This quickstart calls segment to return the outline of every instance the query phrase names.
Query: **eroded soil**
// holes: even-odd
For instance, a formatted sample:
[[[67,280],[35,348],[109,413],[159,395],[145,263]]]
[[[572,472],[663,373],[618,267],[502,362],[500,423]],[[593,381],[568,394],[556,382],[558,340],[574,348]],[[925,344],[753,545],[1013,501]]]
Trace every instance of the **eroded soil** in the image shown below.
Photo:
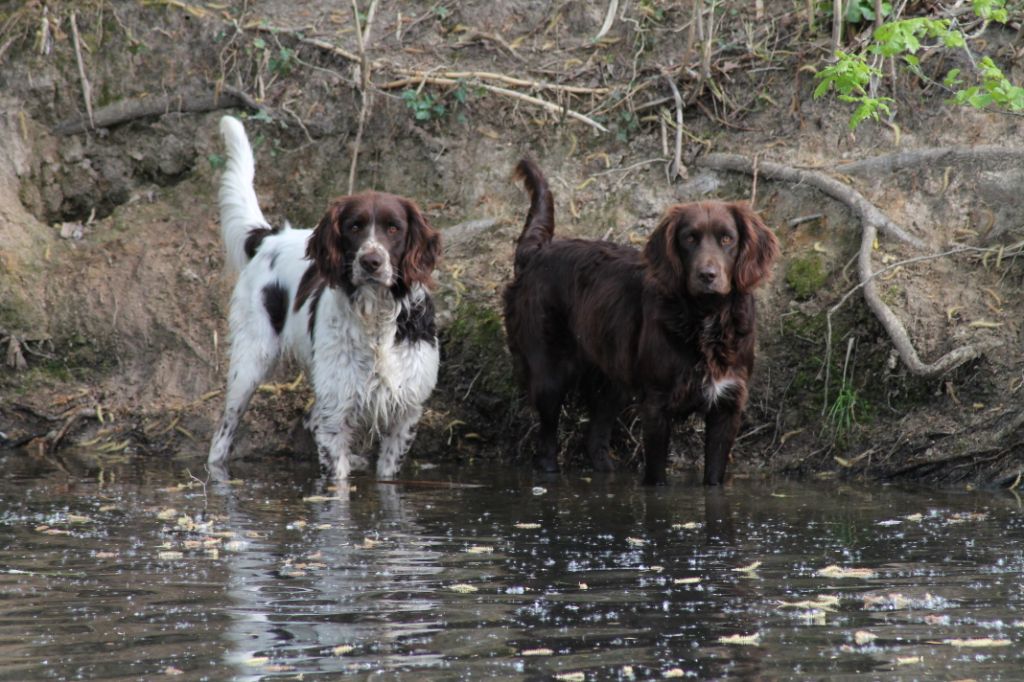
[[[785,256],[760,296],[759,369],[735,462],[736,471],[753,468],[827,475],[862,475],[1008,485],[1021,469],[1021,265],[1009,254],[1022,239],[1021,165],[966,158],[856,175],[843,173],[843,162],[939,146],[1017,145],[1024,126],[1019,117],[954,108],[939,93],[903,78],[895,91],[898,128],[871,123],[849,133],[846,109],[831,100],[813,100],[811,68],[824,65],[826,32],[811,32],[795,9],[757,25],[745,7],[722,16],[711,83],[692,78],[695,47],[687,42],[690,9],[657,2],[625,6],[605,38],[595,41],[607,7],[585,2],[380,2],[369,41],[373,104],[359,149],[357,185],[413,196],[445,235],[445,259],[438,276],[444,355],[440,384],[421,428],[415,455],[463,459],[527,457],[531,424],[510,371],[497,304],[511,271],[511,248],[527,204],[509,171],[527,153],[547,171],[557,196],[558,233],[642,244],[667,204],[703,197],[751,198],[780,238]],[[245,3],[7,3],[0,6],[0,343],[8,361],[0,375],[0,428],[6,440],[46,456],[72,441],[96,448],[204,452],[220,402],[226,359],[226,310],[230,288],[216,225],[216,182],[223,159],[215,126],[224,110],[147,116],[85,133],[57,135],[58,124],[85,116],[82,84],[89,82],[93,110],[160,97],[181,104],[225,86],[243,92],[261,108],[225,110],[243,116],[257,152],[257,189],[267,217],[306,226],[316,221],[330,197],[345,194],[361,104],[358,42],[349,7],[269,0]],[[894,353],[890,339],[857,294],[834,314],[828,392],[825,380],[825,313],[855,285],[860,224],[847,207],[810,187],[700,169],[700,156],[712,150],[825,171],[851,185],[927,246],[918,250],[882,237],[873,256],[876,269],[918,256],[970,245],[976,250],[899,266],[879,276],[881,295],[903,321],[919,354],[930,360],[964,343],[993,343],[985,356],[938,378],[914,378]],[[255,401],[238,451],[295,449],[309,392],[286,365]],[[674,73],[686,101],[682,155],[689,176],[668,182],[675,114],[662,72]],[[986,45],[1016,82],[1022,79],[1021,38],[1012,28],[989,27]],[[680,467],[691,468],[699,458],[700,424],[681,424],[676,442]],[[636,460],[636,428],[627,413],[617,454],[625,462]],[[609,128],[605,134],[563,114],[571,108]],[[555,103],[560,114],[482,84]],[[486,74],[558,85],[554,88],[518,86]],[[576,436],[567,428],[565,457],[576,462]],[[77,58],[70,18],[74,8],[81,56]],[[449,83],[429,80],[452,70],[463,74]],[[849,399],[837,413],[835,396]]]

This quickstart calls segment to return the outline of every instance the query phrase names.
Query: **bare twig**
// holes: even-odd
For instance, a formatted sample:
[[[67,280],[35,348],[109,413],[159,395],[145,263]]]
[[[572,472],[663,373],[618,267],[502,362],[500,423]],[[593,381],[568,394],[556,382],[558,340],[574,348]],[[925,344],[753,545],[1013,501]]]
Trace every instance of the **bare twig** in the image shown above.
[[[489,92],[516,99],[538,106],[558,115],[564,115],[582,122],[602,132],[609,132],[606,127],[594,120],[574,110],[562,107],[548,101],[505,88],[480,82],[479,87]],[[458,86],[460,82],[454,79],[429,76],[417,79],[417,82],[438,85]],[[399,80],[400,84],[393,87],[404,87],[407,83]],[[384,84],[380,89],[390,89],[391,84]]]
[[[843,5],[842,0],[833,0],[833,16],[832,49],[831,55],[833,59],[841,44],[842,38],[842,30],[844,18]]]
[[[91,98],[91,86],[86,73],[82,56],[80,39],[76,19],[76,13],[72,12],[69,19],[72,30],[72,35],[79,75],[82,84],[83,96],[89,122],[90,128],[95,128]]]
[[[338,46],[321,39],[305,37],[300,31],[267,25],[261,21],[254,21],[244,25],[243,29],[270,33],[276,35],[287,35],[301,43],[338,56],[348,61],[359,64],[362,60],[361,56]]]
[[[597,88],[557,84],[541,81],[518,78],[499,73],[482,71],[450,71],[440,70],[422,71],[402,69],[395,69],[398,73],[407,75],[404,78],[388,82],[378,87],[384,90],[390,90],[419,84],[426,78],[468,79],[500,82],[515,87],[523,87],[533,89],[540,89],[573,94],[583,94],[600,95],[607,94],[612,89],[605,87]]]
[[[610,0],[605,18],[601,28],[592,40],[596,42],[606,35],[613,25],[619,2],[616,0]]]
[[[360,26],[358,5],[356,0],[352,0],[353,13],[359,44],[361,77],[360,86],[362,101],[355,140],[353,145],[348,184],[348,194],[354,193],[355,179],[362,138],[372,102],[372,94],[370,86],[371,66],[367,53],[367,49],[378,0],[372,0],[367,13],[365,26]]]
[[[492,43],[496,45],[509,56],[518,61],[523,62],[525,61],[504,38],[497,34],[489,33],[473,28],[466,28],[463,40],[452,46],[456,48],[470,44],[475,40],[480,40]]]
[[[671,89],[675,106],[675,119],[676,123],[674,153],[672,162],[669,168],[669,175],[670,181],[674,181],[677,176],[685,180],[688,176],[688,171],[682,162],[683,113],[684,106],[682,98],[674,79],[673,75],[667,73],[666,78]]]

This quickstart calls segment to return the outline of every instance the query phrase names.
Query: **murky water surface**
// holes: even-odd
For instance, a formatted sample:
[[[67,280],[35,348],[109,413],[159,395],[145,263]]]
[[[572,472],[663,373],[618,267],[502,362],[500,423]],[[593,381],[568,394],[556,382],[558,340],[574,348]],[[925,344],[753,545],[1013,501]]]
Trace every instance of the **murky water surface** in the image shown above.
[[[0,679],[319,679],[340,677],[430,680],[493,679],[636,680],[672,678],[801,679],[1023,679],[1024,672],[1024,511],[1011,494],[911,492],[890,488],[776,480],[740,480],[717,492],[677,479],[666,489],[643,489],[632,475],[605,477],[579,472],[542,480],[525,471],[488,468],[405,470],[418,483],[387,485],[360,478],[346,495],[332,490],[315,474],[278,459],[244,462],[234,470],[241,482],[201,485],[188,474],[202,465],[141,456],[112,460],[69,454],[47,460],[6,452],[0,463]]]

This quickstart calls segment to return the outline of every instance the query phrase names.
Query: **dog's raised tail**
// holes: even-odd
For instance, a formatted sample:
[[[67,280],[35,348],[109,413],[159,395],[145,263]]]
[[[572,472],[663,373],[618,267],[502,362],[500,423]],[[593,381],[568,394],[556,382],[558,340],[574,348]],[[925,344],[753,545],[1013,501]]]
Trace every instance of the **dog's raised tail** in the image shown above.
[[[234,117],[222,116],[220,123],[220,130],[225,142],[227,161],[220,183],[219,200],[222,237],[225,245],[228,265],[236,271],[242,271],[252,255],[246,252],[246,241],[253,230],[267,231],[271,229],[260,209],[253,184],[255,170],[253,154],[242,123]]]
[[[514,263],[515,271],[519,272],[536,251],[542,248],[552,240],[554,229],[554,201],[545,177],[533,161],[524,158],[517,165],[515,171],[516,178],[522,181],[530,197],[530,205],[525,224],[516,246]]]

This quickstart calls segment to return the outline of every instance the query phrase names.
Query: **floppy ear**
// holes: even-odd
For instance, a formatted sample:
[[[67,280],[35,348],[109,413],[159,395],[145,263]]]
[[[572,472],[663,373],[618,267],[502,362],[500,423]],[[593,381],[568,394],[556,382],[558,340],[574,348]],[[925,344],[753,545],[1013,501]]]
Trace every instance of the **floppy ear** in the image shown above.
[[[415,203],[405,198],[400,200],[406,211],[408,228],[405,251],[400,264],[400,272],[405,286],[410,287],[416,282],[430,289],[434,284],[432,273],[441,255],[441,235],[432,228]]]
[[[344,285],[345,279],[345,255],[340,233],[342,216],[350,201],[350,197],[342,197],[332,202],[311,235],[307,244],[306,257],[311,260],[321,277],[332,287]]]
[[[761,219],[745,202],[732,202],[729,206],[740,234],[739,251],[734,268],[734,278],[735,288],[742,293],[750,292],[770,276],[772,264],[779,255],[779,250],[777,238]]]
[[[685,277],[684,265],[679,256],[676,238],[679,229],[686,219],[686,212],[683,205],[674,205],[667,210],[645,246],[644,253],[649,272],[660,286],[667,291],[676,290]]]

